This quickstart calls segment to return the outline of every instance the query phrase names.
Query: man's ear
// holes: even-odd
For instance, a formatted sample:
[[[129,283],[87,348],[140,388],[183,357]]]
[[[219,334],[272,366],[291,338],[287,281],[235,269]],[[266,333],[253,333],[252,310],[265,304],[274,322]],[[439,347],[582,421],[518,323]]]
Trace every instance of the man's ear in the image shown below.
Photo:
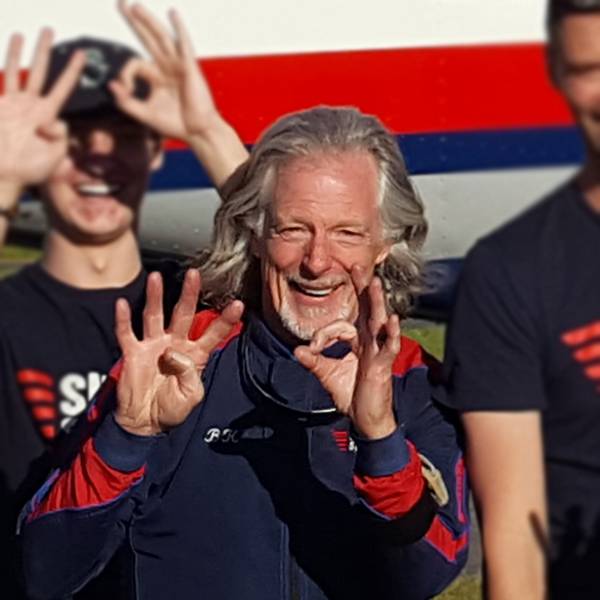
[[[393,244],[390,242],[386,242],[383,247],[377,255],[375,263],[377,265],[379,265],[383,263],[389,255]]]

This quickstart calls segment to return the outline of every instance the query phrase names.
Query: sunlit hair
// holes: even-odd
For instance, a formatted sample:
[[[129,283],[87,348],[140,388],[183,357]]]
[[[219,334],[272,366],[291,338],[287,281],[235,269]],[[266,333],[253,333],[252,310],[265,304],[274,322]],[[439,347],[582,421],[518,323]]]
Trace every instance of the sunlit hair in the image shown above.
[[[212,246],[197,256],[194,264],[201,269],[204,291],[203,300],[219,309],[236,297],[254,307],[259,307],[261,289],[259,263],[251,251],[251,239],[264,236],[265,218],[270,206],[278,168],[294,159],[321,154],[334,155],[346,152],[364,151],[372,155],[378,167],[380,187],[379,204],[385,239],[393,244],[389,256],[378,268],[378,273],[383,281],[388,307],[404,317],[409,309],[412,296],[420,286],[421,264],[418,254],[427,230],[422,203],[411,183],[401,154],[395,141],[376,117],[365,115],[353,108],[318,107],[283,117],[267,130],[254,147],[248,160],[234,172],[221,191],[222,204],[215,216]]]

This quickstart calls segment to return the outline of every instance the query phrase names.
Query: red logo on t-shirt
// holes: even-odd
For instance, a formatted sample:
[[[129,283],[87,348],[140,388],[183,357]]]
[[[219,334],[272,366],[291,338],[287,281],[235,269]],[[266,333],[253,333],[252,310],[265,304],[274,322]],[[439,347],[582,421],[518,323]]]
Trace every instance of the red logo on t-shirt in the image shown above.
[[[48,441],[55,439],[61,430],[67,428],[79,415],[83,413],[100,387],[106,376],[93,370],[85,374],[77,373],[67,373],[62,375],[57,382],[50,374],[36,369],[22,369],[17,372],[17,381],[21,388],[22,394],[38,430],[44,439]]]
[[[596,321],[562,334],[561,339],[564,344],[573,349],[573,358],[583,366],[585,376],[597,384],[596,389],[600,393],[600,321]]]
[[[17,372],[17,380],[22,390],[23,397],[28,405],[33,418],[36,423],[41,434],[46,440],[51,440],[55,438],[58,433],[58,413],[56,401],[55,383],[53,378],[48,374],[38,370],[32,369],[23,369]]]

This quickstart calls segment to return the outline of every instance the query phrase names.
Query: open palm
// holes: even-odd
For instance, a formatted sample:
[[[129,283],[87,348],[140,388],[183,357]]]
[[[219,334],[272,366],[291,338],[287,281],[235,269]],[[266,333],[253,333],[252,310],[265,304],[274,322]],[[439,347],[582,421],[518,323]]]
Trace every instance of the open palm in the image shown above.
[[[148,277],[146,306],[143,317],[144,332],[141,341],[133,333],[130,310],[126,300],[120,299],[116,306],[116,333],[123,355],[123,365],[117,388],[117,409],[115,415],[117,421],[125,430],[138,435],[152,435],[166,431],[182,423],[205,395],[200,376],[205,368],[212,352],[240,320],[244,305],[237,300],[231,303],[197,340],[190,340],[188,336],[193,320],[200,290],[200,276],[197,270],[188,270],[179,301],[174,309],[169,328],[164,329],[162,300],[163,292],[162,279],[159,273],[153,273]]]
[[[27,81],[23,85],[20,75],[20,60],[23,43],[22,35],[13,35],[9,43],[5,66],[4,89],[0,101],[0,179],[13,182],[22,186],[37,184],[47,179],[67,152],[68,142],[67,126],[57,118],[60,110],[76,83],[85,62],[85,55],[79,51],[74,54],[64,71],[47,94],[42,96],[42,89],[46,76],[53,35],[51,30],[43,29],[39,37]]]

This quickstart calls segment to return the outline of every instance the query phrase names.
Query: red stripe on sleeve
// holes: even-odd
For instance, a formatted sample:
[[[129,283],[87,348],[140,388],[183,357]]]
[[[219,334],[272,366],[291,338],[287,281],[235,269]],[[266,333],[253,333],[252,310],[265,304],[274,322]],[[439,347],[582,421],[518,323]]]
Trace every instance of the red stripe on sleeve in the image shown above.
[[[204,310],[196,314],[191,329],[190,327],[189,339],[196,340],[202,336],[213,321],[219,316],[220,312],[210,309],[212,310]],[[221,349],[225,347],[229,341],[239,335],[242,329],[242,323],[240,322],[234,326],[228,335],[217,347],[217,349]]]
[[[443,522],[437,515],[432,524],[425,537],[426,541],[430,544],[448,560],[452,562],[456,560],[458,553],[465,549],[468,544],[468,531],[465,531],[457,537]],[[469,520],[468,516],[465,512],[466,498],[466,472],[463,458],[461,457],[457,463],[455,469],[456,485],[456,493],[458,512],[458,519],[460,523],[466,526]]]
[[[425,483],[421,470],[421,462],[413,445],[407,442],[409,447],[410,461],[402,470],[390,475],[377,477],[358,475],[354,475],[353,479],[355,488],[363,499],[376,511],[388,517],[393,518],[401,517],[410,511],[422,496]]]
[[[89,438],[73,462],[69,469],[61,473],[48,495],[28,518],[31,520],[48,513],[60,510],[91,507],[105,503],[115,499],[143,477],[145,470],[145,466],[135,471],[128,473],[121,472],[107,465],[97,453],[93,445],[93,440]]]
[[[466,547],[468,543],[468,534],[466,531],[456,538],[453,534],[443,523],[439,516],[435,516],[432,524],[425,537],[428,542],[449,561],[455,561],[458,553]]]

